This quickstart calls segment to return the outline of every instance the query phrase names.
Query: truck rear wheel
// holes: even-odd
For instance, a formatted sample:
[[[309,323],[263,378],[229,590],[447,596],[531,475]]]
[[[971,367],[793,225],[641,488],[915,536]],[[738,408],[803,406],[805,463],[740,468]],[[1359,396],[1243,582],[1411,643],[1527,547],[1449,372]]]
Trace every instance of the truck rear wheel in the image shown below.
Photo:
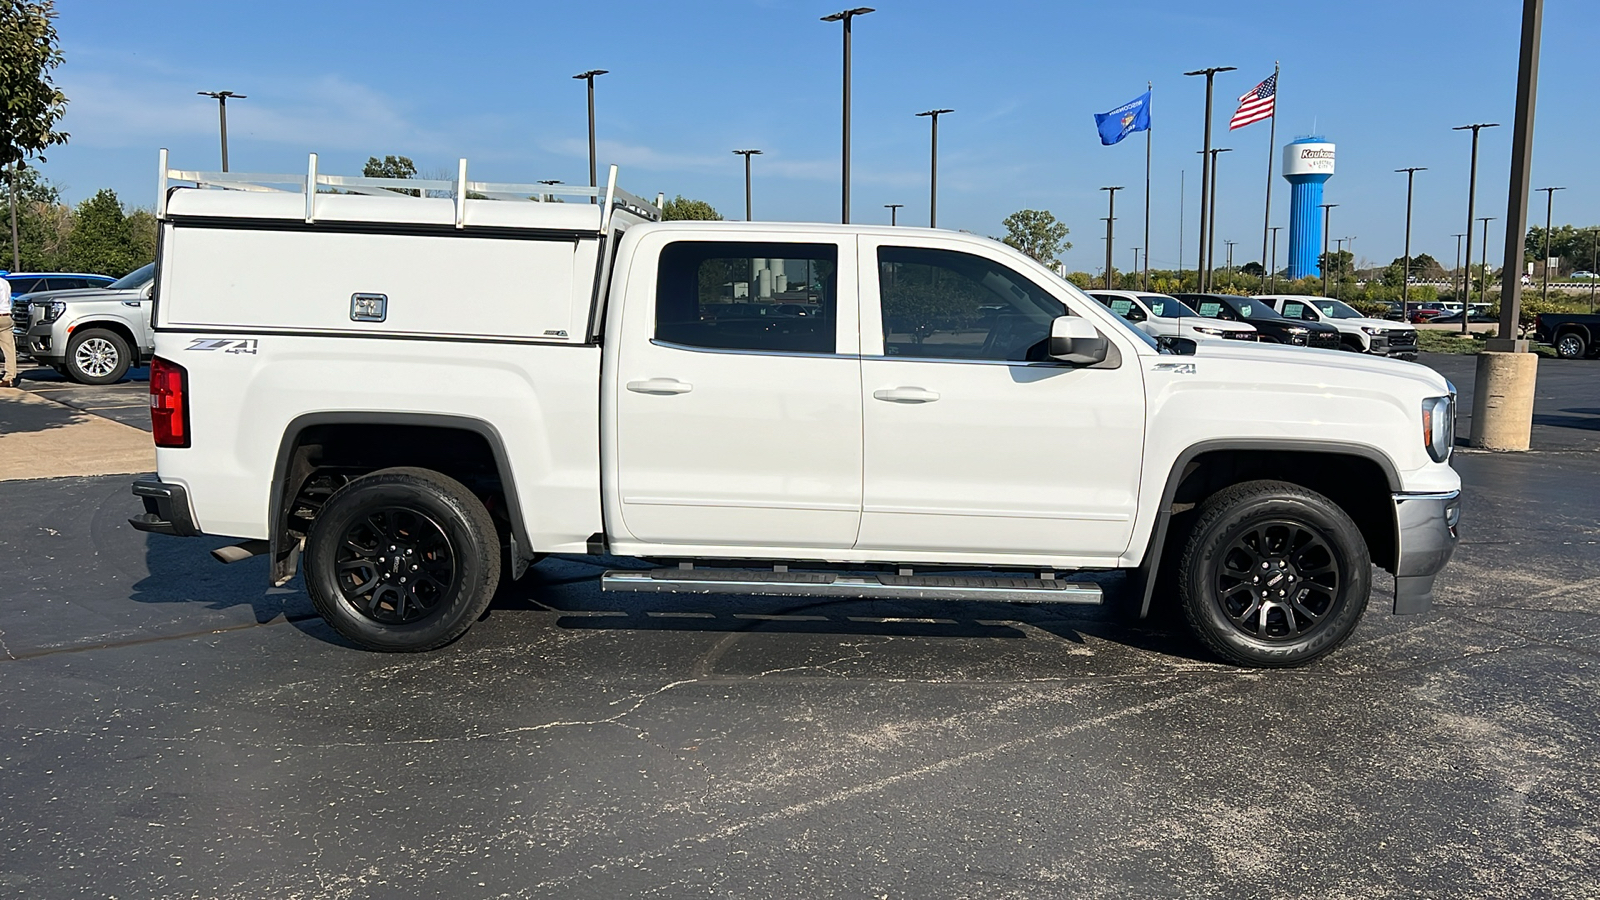
[[[311,526],[306,549],[306,586],[317,610],[333,629],[365,649],[395,652],[416,652],[438,648],[460,637],[483,612],[493,596],[500,577],[500,549],[494,524],[482,502],[458,481],[427,469],[391,468],[357,478],[333,493]]]
[[[1554,345],[1557,355],[1564,359],[1580,359],[1585,356],[1587,348],[1584,338],[1578,333],[1570,331],[1558,336]]]
[[[1256,667],[1284,667],[1304,664],[1334,650],[1350,636],[1366,606],[1370,592],[1371,557],[1358,527],[1341,508],[1320,494],[1286,482],[1254,480],[1223,489],[1202,504],[1179,566],[1179,591],[1186,619],[1199,640],[1219,657],[1233,664]]]
[[[81,384],[100,385],[116,383],[125,375],[131,364],[131,351],[126,341],[113,331],[93,327],[75,333],[68,342],[65,363],[65,376]]]

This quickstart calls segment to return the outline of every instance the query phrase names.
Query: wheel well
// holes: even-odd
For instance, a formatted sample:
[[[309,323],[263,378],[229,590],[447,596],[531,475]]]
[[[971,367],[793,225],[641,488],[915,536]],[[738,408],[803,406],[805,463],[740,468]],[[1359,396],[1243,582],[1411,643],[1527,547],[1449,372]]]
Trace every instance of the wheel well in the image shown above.
[[[133,358],[132,364],[137,366],[143,355],[138,341],[130,330],[124,323],[114,320],[94,321],[75,324],[68,338],[68,344],[75,337],[85,331],[93,329],[107,330],[116,334],[125,341]],[[62,347],[61,352],[66,354],[66,348]]]
[[[1366,350],[1367,344],[1359,337],[1352,334],[1341,334],[1341,343],[1354,347],[1359,350]]]
[[[485,424],[445,417],[447,424],[408,423],[403,416],[370,415],[354,421],[316,421],[289,429],[280,448],[272,499],[272,580],[279,585],[294,575],[303,538],[330,495],[350,480],[377,470],[396,467],[414,467],[432,470],[461,482],[483,501],[503,538],[509,542],[514,562],[527,546],[514,489],[498,437]]]
[[[1195,506],[1220,490],[1237,483],[1254,480],[1281,480],[1318,492],[1339,506],[1358,526],[1375,564],[1392,572],[1396,561],[1397,539],[1390,474],[1374,459],[1351,453],[1292,450],[1224,449],[1200,453],[1185,465],[1169,508],[1174,510],[1165,545],[1181,544],[1187,533],[1187,525]]]
[[[1587,343],[1592,339],[1588,329],[1585,327],[1574,324],[1568,324],[1557,329],[1553,338],[1558,339],[1563,336],[1570,334],[1576,335],[1582,339]]]

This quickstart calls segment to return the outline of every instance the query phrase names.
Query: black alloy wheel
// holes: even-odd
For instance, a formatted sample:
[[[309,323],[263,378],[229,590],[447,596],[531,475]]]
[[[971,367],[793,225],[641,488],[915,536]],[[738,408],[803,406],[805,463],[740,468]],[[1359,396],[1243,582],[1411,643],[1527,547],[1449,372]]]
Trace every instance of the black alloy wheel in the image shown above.
[[[364,518],[351,521],[341,537],[336,555],[341,597],[363,615],[385,624],[408,624],[436,614],[456,579],[455,554],[442,527],[428,515],[405,507],[381,507]]]
[[[306,542],[305,584],[315,607],[331,627],[356,644],[371,650],[410,652],[430,650],[447,644],[464,634],[488,606],[500,579],[500,538],[484,503],[461,483],[437,472],[416,468],[392,468],[355,478],[333,492],[311,523]]]
[[[1370,554],[1359,528],[1339,506],[1321,494],[1291,483],[1267,480],[1246,482],[1224,489],[1202,502],[1178,567],[1179,593],[1186,619],[1198,639],[1221,659],[1242,666],[1279,667],[1302,665],[1336,649],[1351,635],[1369,599],[1371,575]]]

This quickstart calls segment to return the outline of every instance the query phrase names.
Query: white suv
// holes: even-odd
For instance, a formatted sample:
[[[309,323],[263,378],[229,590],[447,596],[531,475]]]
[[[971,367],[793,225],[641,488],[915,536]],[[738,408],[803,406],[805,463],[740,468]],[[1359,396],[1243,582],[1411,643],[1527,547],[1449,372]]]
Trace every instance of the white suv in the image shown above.
[[[1368,317],[1338,299],[1297,295],[1262,295],[1255,298],[1266,302],[1286,318],[1327,324],[1338,329],[1341,335],[1340,349],[1410,360],[1415,360],[1418,350],[1416,330],[1412,324]]]
[[[1183,338],[1191,340],[1235,340],[1256,341],[1258,337],[1255,327],[1246,323],[1204,317],[1176,298],[1158,293],[1116,290],[1089,291],[1087,293],[1141,331],[1155,338]]]

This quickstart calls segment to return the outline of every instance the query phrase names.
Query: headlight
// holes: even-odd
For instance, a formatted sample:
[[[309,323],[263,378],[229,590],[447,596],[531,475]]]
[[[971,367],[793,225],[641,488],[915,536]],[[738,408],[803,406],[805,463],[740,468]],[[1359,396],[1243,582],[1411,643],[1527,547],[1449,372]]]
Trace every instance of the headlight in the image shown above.
[[[62,300],[51,301],[47,304],[40,304],[39,309],[41,310],[40,321],[48,323],[53,322],[60,318],[66,310],[66,303]]]
[[[1193,326],[1193,330],[1199,333],[1214,336],[1220,336],[1224,334],[1224,330],[1216,328],[1199,326]]]
[[[1286,329],[1289,334],[1301,335],[1308,334],[1310,330],[1306,328],[1297,326],[1290,326]]]
[[[1454,442],[1455,394],[1445,396],[1427,398],[1422,401],[1422,419],[1424,444],[1431,458],[1438,463],[1448,461]]]
[[[1367,334],[1375,336],[1380,335],[1387,334],[1389,329],[1380,327],[1370,326],[1361,326],[1361,330]]]

